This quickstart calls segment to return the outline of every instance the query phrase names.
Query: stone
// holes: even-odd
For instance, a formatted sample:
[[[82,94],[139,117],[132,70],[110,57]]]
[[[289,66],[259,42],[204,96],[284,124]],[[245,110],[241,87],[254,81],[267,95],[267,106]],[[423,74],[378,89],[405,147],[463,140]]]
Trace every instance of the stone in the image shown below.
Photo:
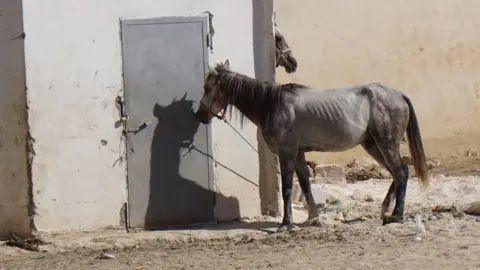
[[[354,200],[363,200],[363,199],[366,194],[363,192],[359,190],[355,190],[351,196],[350,194],[350,198]]]
[[[427,160],[427,168],[430,169],[440,166],[440,161],[438,159],[434,158],[434,159]]]
[[[323,204],[324,206],[327,202],[327,201],[331,195],[325,192],[313,185],[312,186],[312,194],[317,205]],[[309,208],[308,207],[306,200],[303,201],[305,208]]]
[[[403,156],[401,159],[402,164],[407,165],[413,165],[413,163],[411,157],[407,156]]]
[[[323,182],[332,183],[346,182],[345,176],[345,172],[343,167],[338,165],[332,164],[320,164],[322,165],[317,165],[315,168],[315,182],[319,183]]]
[[[323,177],[341,177],[345,175],[343,168],[343,167],[340,166],[335,164],[320,164],[322,165],[317,165],[315,168],[315,174]]]
[[[480,201],[475,201],[467,206],[464,211],[467,214],[471,215],[480,216]]]
[[[361,167],[378,167],[380,166],[372,157],[368,156],[363,156],[365,157],[357,158],[353,159],[351,162],[346,165],[348,168]]]
[[[296,202],[300,201],[302,194],[302,192],[300,186],[298,182],[294,182],[292,188],[292,202]]]
[[[315,173],[314,169],[309,166],[308,165],[309,173],[309,177],[315,177]]]
[[[342,212],[338,212],[337,215],[336,214],[333,218],[333,220],[340,221],[344,221],[345,219],[344,213]]]
[[[368,194],[364,197],[364,201],[369,202],[373,202],[374,200],[372,196]]]
[[[379,174],[381,177],[386,179],[387,178],[392,178],[392,176],[389,171],[383,168],[380,168],[379,170]]]
[[[373,202],[374,200],[372,196],[371,195],[359,190],[356,190],[351,196],[350,194],[350,198],[354,200],[359,201]]]
[[[334,224],[334,223],[331,217],[327,215],[320,215],[319,218],[320,224],[321,226],[319,227],[326,227]]]
[[[307,166],[311,167],[313,169],[318,165],[315,161],[307,160],[306,161]]]

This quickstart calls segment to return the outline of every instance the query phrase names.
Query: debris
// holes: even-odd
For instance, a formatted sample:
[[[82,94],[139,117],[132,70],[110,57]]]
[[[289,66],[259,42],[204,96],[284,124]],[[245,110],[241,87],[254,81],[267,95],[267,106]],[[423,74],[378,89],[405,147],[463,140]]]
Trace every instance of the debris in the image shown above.
[[[453,205],[449,207],[444,206],[440,205],[436,205],[432,210],[432,212],[437,213],[451,213],[454,218],[463,218],[464,214],[463,212],[457,210],[457,208]]]
[[[40,250],[41,252],[40,246],[49,244],[51,244],[41,239],[36,237],[23,239],[18,237],[14,234],[13,235],[13,239],[11,239],[5,242],[5,246],[15,247],[26,250],[39,252]]]
[[[101,259],[115,259],[115,256],[111,254],[105,253],[102,254],[98,257]]]
[[[384,179],[391,178],[390,173],[382,166],[376,162],[373,158],[369,157],[364,157],[360,159],[355,159],[346,165],[346,173],[345,177],[348,182],[364,181],[370,179]]]
[[[451,212],[455,212],[457,211],[456,207],[452,205],[452,206],[449,207],[441,205],[436,205],[432,210],[432,212],[441,213]]]
[[[327,203],[328,203],[333,206],[337,207],[341,207],[342,203],[341,200],[334,198],[336,199],[332,199],[330,202],[327,198]]]
[[[417,233],[426,233],[426,230],[422,222],[422,218],[420,214],[416,214],[415,217],[415,221]]]
[[[478,151],[475,149],[467,149],[466,151],[465,149],[464,155],[468,157],[469,156],[478,156]]]

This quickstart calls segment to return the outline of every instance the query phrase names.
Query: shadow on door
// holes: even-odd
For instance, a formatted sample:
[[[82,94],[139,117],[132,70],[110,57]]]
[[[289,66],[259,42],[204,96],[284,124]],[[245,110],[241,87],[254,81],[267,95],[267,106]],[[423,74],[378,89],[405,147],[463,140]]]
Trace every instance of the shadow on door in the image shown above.
[[[211,190],[206,186],[202,186],[194,179],[186,179],[181,172],[181,163],[182,157],[192,154],[192,149],[195,145],[193,140],[200,124],[195,118],[192,111],[193,101],[187,100],[185,94],[181,99],[175,100],[166,106],[155,104],[153,110],[153,114],[158,120],[153,136],[151,146],[150,171],[150,191],[148,205],[145,220],[145,228],[150,229],[214,221],[215,217],[214,210],[216,203],[227,204],[235,216],[240,216],[240,212],[238,199],[231,197],[226,197]]]

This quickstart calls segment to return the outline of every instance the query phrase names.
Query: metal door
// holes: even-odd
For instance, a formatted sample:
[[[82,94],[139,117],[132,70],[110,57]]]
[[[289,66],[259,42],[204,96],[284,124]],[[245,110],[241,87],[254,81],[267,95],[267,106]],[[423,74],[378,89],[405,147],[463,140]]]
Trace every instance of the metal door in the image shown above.
[[[132,130],[151,120],[148,126],[137,133],[129,132],[127,142],[128,214],[130,227],[158,228],[165,226],[196,223],[214,220],[214,194],[212,190],[212,160],[206,155],[211,155],[210,127],[202,124],[195,120],[192,110],[196,108],[203,92],[203,85],[208,63],[207,39],[208,31],[208,17],[196,16],[194,17],[172,17],[152,19],[131,19],[122,21],[122,39],[125,105],[125,110],[129,118],[127,122],[127,130]]]

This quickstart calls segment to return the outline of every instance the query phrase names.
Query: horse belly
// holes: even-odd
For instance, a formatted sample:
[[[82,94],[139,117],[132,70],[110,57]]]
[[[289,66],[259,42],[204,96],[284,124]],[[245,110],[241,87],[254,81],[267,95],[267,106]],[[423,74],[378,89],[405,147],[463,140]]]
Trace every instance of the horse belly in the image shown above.
[[[333,124],[334,125],[309,125],[304,127],[304,131],[299,136],[299,148],[305,151],[334,152],[342,152],[353,148],[360,144],[365,139],[367,132],[367,125],[359,125],[352,127],[348,125],[341,126]]]

